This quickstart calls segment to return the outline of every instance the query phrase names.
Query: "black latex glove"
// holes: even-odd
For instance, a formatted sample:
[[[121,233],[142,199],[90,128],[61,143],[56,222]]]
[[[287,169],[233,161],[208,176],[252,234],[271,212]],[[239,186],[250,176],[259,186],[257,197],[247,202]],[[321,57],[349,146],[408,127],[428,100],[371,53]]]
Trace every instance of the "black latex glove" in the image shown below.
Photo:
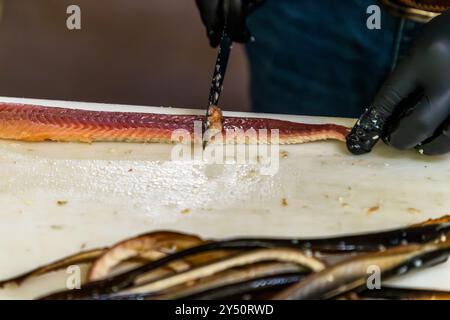
[[[195,0],[199,9],[202,20],[207,29],[207,33],[211,46],[217,47],[220,41],[224,28],[225,20],[227,24],[227,32],[233,41],[238,42],[247,42],[250,40],[251,36],[246,24],[246,18],[252,13],[254,9],[261,5],[266,0]],[[226,6],[228,10],[224,10]]]
[[[389,77],[375,98],[373,103],[360,118],[347,139],[348,149],[355,154],[361,154],[369,152],[381,137],[388,144],[399,149],[406,149],[415,148],[428,155],[438,155],[450,152],[450,11],[447,12],[428,23],[420,37],[418,38],[409,54],[398,66]]]

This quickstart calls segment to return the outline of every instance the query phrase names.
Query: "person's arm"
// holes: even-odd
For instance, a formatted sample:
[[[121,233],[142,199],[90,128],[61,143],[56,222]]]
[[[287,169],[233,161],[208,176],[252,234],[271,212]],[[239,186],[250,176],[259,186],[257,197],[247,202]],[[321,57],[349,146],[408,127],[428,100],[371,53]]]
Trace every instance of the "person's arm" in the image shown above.
[[[199,9],[202,20],[206,28],[208,37],[210,41],[211,46],[217,47],[220,41],[226,21],[227,25],[227,32],[233,41],[240,42],[246,42],[250,40],[251,35],[246,25],[246,18],[252,13],[254,9],[261,5],[266,0],[195,0]],[[227,5],[227,12],[224,12],[225,2]]]
[[[361,117],[348,137],[347,144],[349,150],[355,154],[363,154],[371,151],[376,142],[381,138],[388,144],[399,149],[406,149],[417,148],[422,154],[433,155],[438,155],[450,152],[450,10],[434,19],[426,26],[407,57],[399,64],[388,78],[376,96],[373,103]]]

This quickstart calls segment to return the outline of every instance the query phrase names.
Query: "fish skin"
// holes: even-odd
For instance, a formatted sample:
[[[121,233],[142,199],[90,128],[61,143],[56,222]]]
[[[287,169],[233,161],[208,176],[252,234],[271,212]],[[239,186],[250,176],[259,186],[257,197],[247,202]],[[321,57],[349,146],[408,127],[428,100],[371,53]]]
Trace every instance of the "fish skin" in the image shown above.
[[[194,135],[194,121],[203,122],[205,116],[195,115],[175,115],[144,113],[94,111],[9,103],[0,103],[0,139],[5,139],[34,142],[45,141],[76,142],[120,142],[175,143],[172,139],[172,133],[179,128],[187,131],[191,138],[197,139]],[[270,133],[268,141],[261,142],[258,135],[239,142],[236,133],[252,129],[257,132],[261,129],[274,130],[279,129],[279,144],[295,144],[330,139],[345,141],[349,128],[334,124],[306,124],[272,119],[240,117],[224,117],[222,134],[227,137],[226,143],[271,143]]]
[[[384,277],[390,277],[389,273],[402,273],[398,271],[415,261],[420,262],[417,267],[422,267],[422,257],[430,255],[429,260],[432,261],[432,254],[440,254],[446,259],[450,253],[450,239],[445,238],[443,241],[439,240],[420,245],[416,244],[403,245],[378,252],[359,255],[340,262],[326,269],[313,274],[298,283],[291,286],[274,296],[273,300],[295,300],[328,299],[340,295],[360,287],[365,283],[368,276],[368,268],[372,266],[377,266]]]

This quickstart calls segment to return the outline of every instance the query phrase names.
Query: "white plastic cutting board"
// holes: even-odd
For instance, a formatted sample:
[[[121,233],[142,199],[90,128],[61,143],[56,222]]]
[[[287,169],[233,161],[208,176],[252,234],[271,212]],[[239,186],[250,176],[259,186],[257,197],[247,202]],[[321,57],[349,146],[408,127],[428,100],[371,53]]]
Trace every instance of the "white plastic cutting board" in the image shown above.
[[[259,175],[260,164],[235,164],[221,165],[184,161],[169,161],[173,145],[112,143],[79,144],[75,143],[26,143],[0,140],[0,279],[6,278],[81,250],[108,245],[127,237],[154,230],[165,229],[184,231],[207,237],[257,236],[314,237],[395,228],[450,213],[450,156],[431,158],[413,152],[401,152],[392,150],[381,144],[369,155],[357,157],[349,155],[343,143],[331,141],[280,147],[281,155],[279,172],[272,176]],[[86,103],[0,98],[0,101],[9,101],[98,110],[193,114],[203,113],[198,110],[113,105]],[[450,290],[450,263],[399,279],[394,283],[410,286]],[[33,298],[37,292],[64,287],[66,274],[61,273],[32,280],[20,287],[0,290],[0,298]],[[352,126],[353,120],[280,115],[269,115],[273,118],[312,123],[331,122]]]

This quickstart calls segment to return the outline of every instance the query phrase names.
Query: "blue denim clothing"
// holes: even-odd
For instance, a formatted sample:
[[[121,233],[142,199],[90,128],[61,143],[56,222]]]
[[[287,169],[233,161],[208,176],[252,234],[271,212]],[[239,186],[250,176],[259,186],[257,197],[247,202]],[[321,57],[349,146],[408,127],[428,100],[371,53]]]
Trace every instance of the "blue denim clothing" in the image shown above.
[[[256,41],[247,45],[251,71],[251,92],[253,111],[260,112],[351,117],[358,117],[371,102],[379,87],[400,58],[404,55],[422,25],[393,16],[382,10],[381,15],[381,30],[368,30],[366,23],[368,16],[366,12],[368,5],[376,4],[376,0],[268,0],[266,4],[251,16],[248,23]]]

